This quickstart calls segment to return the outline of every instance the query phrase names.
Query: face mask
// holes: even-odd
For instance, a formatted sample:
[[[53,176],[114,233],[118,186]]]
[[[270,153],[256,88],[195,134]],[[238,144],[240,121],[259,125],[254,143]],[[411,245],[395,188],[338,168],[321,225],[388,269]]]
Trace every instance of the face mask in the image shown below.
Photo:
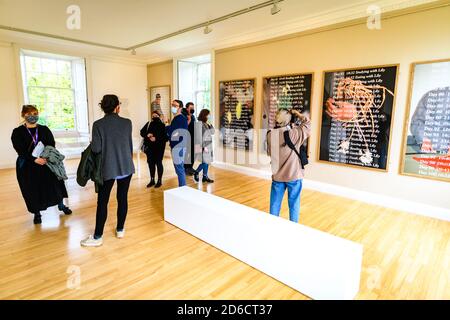
[[[194,114],[195,112],[195,110],[191,109],[190,112],[190,114]]]
[[[152,119],[153,121],[157,121],[161,119],[158,117],[153,117]]]
[[[39,119],[39,116],[37,115],[29,115],[25,117],[25,119],[28,123],[33,124],[37,123]]]
[[[175,114],[178,112],[178,108],[173,106],[171,108],[172,113]]]

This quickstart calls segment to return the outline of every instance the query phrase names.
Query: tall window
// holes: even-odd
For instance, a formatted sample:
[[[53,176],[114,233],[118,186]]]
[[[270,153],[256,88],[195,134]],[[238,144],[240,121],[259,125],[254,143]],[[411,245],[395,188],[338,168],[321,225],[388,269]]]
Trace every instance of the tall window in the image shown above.
[[[178,95],[181,100],[186,103],[190,101],[195,102],[197,115],[201,109],[211,109],[211,67],[210,56],[206,55],[178,61]]]
[[[84,59],[72,57],[53,55],[30,51],[22,51],[21,56],[21,61],[24,84],[24,94],[26,103],[36,105],[40,113],[40,118],[39,123],[47,126],[54,131],[62,131],[76,133],[88,133],[87,102]]]

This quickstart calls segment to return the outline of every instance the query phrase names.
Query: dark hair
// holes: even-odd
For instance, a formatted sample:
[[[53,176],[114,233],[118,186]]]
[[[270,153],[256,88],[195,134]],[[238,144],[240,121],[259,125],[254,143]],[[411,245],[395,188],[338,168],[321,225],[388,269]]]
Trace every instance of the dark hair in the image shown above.
[[[101,109],[102,109],[105,114],[111,114],[116,108],[116,107],[120,105],[120,103],[119,98],[115,95],[104,95],[102,100],[100,104]]]
[[[192,102],[188,102],[186,105],[186,109],[187,109],[192,105],[193,107],[194,103]]]
[[[207,117],[210,113],[211,112],[207,109],[202,109],[198,117],[198,120],[202,122],[206,122],[207,121]]]
[[[179,105],[180,108],[183,108],[184,105],[182,101],[180,100],[175,99],[174,101],[176,101]]]
[[[27,114],[33,112],[37,112],[37,113],[39,112],[36,106],[34,105],[23,105],[21,113],[22,118],[23,117]]]

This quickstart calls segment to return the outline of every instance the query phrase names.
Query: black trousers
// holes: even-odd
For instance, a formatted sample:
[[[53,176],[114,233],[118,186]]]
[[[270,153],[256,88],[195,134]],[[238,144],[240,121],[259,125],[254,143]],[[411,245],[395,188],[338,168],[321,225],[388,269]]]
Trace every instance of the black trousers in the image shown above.
[[[163,160],[164,154],[154,154],[150,153],[148,154],[147,155],[147,160],[149,168],[150,174],[151,179],[154,180],[156,171],[157,170],[158,177],[158,181],[162,181],[163,171],[164,173]]]
[[[114,179],[105,181],[99,189],[97,207],[96,220],[96,224],[94,236],[96,238],[102,237],[105,223],[106,223],[108,211],[108,205],[111,191],[116,180]],[[128,209],[128,192],[132,176],[132,175],[127,177],[119,180],[117,180],[117,200],[118,204],[117,213],[117,230],[123,231]]]

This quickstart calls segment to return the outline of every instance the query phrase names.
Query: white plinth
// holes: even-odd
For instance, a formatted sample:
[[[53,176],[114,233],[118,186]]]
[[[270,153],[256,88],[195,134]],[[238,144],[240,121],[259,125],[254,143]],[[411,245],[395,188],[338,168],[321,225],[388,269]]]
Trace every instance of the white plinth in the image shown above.
[[[187,232],[302,293],[314,299],[353,299],[359,291],[360,278],[362,262],[362,245],[304,226],[210,194],[188,187],[183,187],[170,190],[164,192],[164,219],[169,223]]]

